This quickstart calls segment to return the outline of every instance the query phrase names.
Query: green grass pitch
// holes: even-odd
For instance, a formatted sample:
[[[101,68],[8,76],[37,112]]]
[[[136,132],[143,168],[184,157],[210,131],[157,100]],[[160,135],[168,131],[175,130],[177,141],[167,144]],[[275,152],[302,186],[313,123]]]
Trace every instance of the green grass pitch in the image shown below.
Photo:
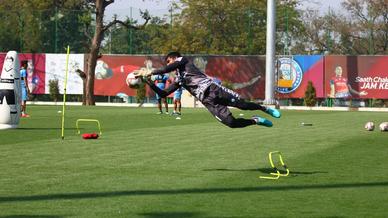
[[[254,126],[241,129],[231,129],[219,123],[204,109],[183,109],[182,120],[168,115],[156,115],[156,108],[83,107],[79,106],[66,107],[65,140],[61,140],[61,106],[28,106],[31,118],[22,118],[18,129],[0,131],[0,217],[137,217],[150,218],[173,217],[205,218],[256,217],[388,217],[388,134],[376,130],[372,132],[365,131],[363,127],[368,120],[377,123],[388,120],[387,112],[353,112],[283,111],[282,119],[274,119],[274,128]],[[267,175],[270,170],[267,152],[280,150],[292,174],[277,180],[265,180],[258,177]],[[98,119],[101,123],[103,134],[98,140],[83,140],[76,132],[75,123],[78,118]],[[95,123],[81,123],[81,132],[92,132],[97,130]],[[243,112],[245,117],[250,117],[255,112],[232,110],[236,116]],[[311,122],[314,126],[300,126],[301,122]]]

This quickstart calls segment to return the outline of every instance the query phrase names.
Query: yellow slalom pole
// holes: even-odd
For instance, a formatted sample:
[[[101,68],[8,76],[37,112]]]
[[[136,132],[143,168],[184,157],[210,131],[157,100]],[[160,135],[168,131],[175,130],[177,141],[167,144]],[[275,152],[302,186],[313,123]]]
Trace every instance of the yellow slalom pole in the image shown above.
[[[62,140],[64,140],[64,130],[65,116],[65,112],[66,96],[67,79],[68,77],[68,66],[70,50],[69,46],[67,46],[66,64],[65,71],[64,89],[63,101],[62,118]]]

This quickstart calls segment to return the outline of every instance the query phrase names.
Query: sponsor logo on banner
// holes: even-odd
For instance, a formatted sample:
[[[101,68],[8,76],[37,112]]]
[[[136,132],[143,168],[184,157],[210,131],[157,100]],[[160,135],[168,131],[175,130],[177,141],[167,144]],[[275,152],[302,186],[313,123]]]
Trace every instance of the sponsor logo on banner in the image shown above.
[[[356,83],[360,83],[360,89],[365,90],[365,89],[370,90],[374,89],[377,90],[388,90],[388,77],[381,77],[377,76],[373,77],[365,77],[357,76],[355,80]]]
[[[301,84],[303,76],[303,72],[301,67],[300,66],[294,59],[290,58],[279,58],[278,61],[277,71],[278,75],[278,80],[289,81],[290,81],[290,86],[288,87],[283,87],[279,86],[278,85],[277,90],[279,93],[286,94],[294,92]]]

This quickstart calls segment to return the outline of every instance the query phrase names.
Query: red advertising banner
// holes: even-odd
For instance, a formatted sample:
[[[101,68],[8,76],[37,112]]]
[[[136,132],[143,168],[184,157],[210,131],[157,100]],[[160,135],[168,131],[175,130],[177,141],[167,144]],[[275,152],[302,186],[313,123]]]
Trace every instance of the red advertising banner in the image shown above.
[[[45,94],[45,63],[46,59],[45,58],[45,54],[25,54],[21,53],[23,54],[18,54],[18,57],[20,62],[27,61],[27,75],[28,85],[30,90],[32,94]],[[0,66],[2,67],[6,53],[0,53]]]
[[[265,90],[265,56],[210,56],[208,57],[194,57],[193,61],[196,66],[202,70],[205,69],[205,73],[210,76],[218,79],[224,82],[229,82],[233,87],[233,89],[245,98],[249,99],[253,99],[264,98]]]
[[[372,99],[370,98],[384,99],[388,99],[388,56],[326,56],[325,63],[325,90],[328,97],[349,99],[351,98]]]
[[[323,98],[329,97],[334,98],[388,99],[388,56],[325,56],[315,55],[309,56],[297,55],[288,60],[279,57],[278,64],[278,78],[284,80],[280,87],[278,83],[277,93],[279,98],[303,98],[308,81],[312,81],[318,97]],[[216,80],[229,83],[239,94],[248,99],[263,99],[265,91],[265,56],[189,56],[197,67]],[[130,96],[136,96],[136,90],[128,88],[125,81],[128,74],[143,67],[156,68],[163,66],[163,56],[139,56],[117,55],[104,55],[96,64],[95,95],[113,96],[124,94]],[[33,94],[45,94],[46,72],[46,54],[19,54],[20,61],[27,61],[28,83]],[[2,66],[6,53],[0,53],[0,66]],[[147,89],[147,96],[154,96],[153,92]],[[291,81],[289,85],[286,81]],[[280,58],[283,62],[279,62]]]
[[[210,57],[189,57],[199,69],[203,71],[208,75],[220,81],[227,81],[232,84],[235,90],[241,94],[246,98],[264,98],[265,83],[264,79],[265,71],[265,58],[256,56],[235,56],[231,57],[219,56]],[[128,74],[143,67],[158,68],[163,66],[163,57],[159,56],[131,56],[105,55],[98,61],[96,68],[95,95],[101,95],[112,96],[121,93],[131,96],[136,96],[136,90],[128,88],[125,81]],[[155,94],[148,88],[146,96],[152,96]]]
[[[144,56],[135,56],[113,55],[104,55],[97,62],[96,70],[96,74],[95,87],[94,89],[95,95],[114,96],[118,95],[125,94],[129,96],[136,96],[136,89],[130,89],[126,84],[126,78],[128,74],[143,67],[147,67],[146,64],[151,68],[158,68],[162,66],[162,59],[157,56],[150,57]],[[152,95],[151,91],[147,88],[147,96]]]

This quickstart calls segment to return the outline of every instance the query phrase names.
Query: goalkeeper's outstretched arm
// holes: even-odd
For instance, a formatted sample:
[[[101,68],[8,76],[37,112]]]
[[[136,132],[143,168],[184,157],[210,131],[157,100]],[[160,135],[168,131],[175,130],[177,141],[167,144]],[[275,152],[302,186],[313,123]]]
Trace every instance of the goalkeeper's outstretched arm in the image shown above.
[[[146,82],[150,87],[150,88],[158,94],[161,98],[165,98],[166,97],[170,94],[177,90],[177,89],[181,87],[178,83],[173,83],[165,90],[163,90],[159,88],[151,81],[150,80],[146,80]]]
[[[188,59],[184,57],[178,57],[175,62],[166,66],[160,68],[153,71],[152,70],[152,75],[158,75],[168,73],[176,70],[183,67],[188,63]]]

